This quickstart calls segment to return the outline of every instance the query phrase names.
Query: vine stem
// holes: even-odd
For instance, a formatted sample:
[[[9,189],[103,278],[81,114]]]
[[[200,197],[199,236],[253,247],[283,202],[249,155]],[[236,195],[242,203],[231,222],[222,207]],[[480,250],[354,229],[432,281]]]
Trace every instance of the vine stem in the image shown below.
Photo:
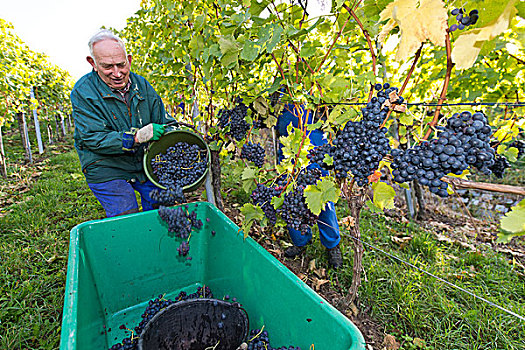
[[[412,75],[416,65],[421,55],[422,50],[423,46],[423,42],[420,47],[416,53],[411,67],[407,75],[399,92],[400,97],[402,95]],[[390,109],[387,114],[387,115],[384,120],[380,127],[381,128],[385,126],[389,118],[392,113],[392,109]]]
[[[332,43],[319,65],[315,71],[315,73],[318,73],[326,60],[328,56],[331,52],[337,41],[341,35],[349,20],[349,16],[345,21],[343,25],[337,34]]]
[[[431,134],[434,126],[436,125],[439,119],[440,109],[441,111],[441,105],[444,101],[446,99],[446,95],[448,88],[449,83],[452,69],[454,65],[451,58],[451,44],[449,32],[447,29],[445,41],[447,60],[447,69],[445,78],[439,101],[435,111],[434,116],[432,120],[429,124],[429,128],[423,138],[423,140],[427,140]]]
[[[343,4],[343,7],[347,10],[357,23],[361,29],[365,38],[367,42],[372,56],[372,60],[374,76],[377,76],[376,68],[376,64],[377,58],[374,52],[370,36],[357,16],[352,8],[345,4]],[[360,2],[359,1],[355,7],[357,7],[358,6]]]
[[[284,72],[281,65],[277,60],[274,53],[271,53],[272,57],[275,62],[283,80],[286,80],[284,73]],[[286,85],[288,92],[289,96],[291,97],[293,96],[288,86],[289,85]]]

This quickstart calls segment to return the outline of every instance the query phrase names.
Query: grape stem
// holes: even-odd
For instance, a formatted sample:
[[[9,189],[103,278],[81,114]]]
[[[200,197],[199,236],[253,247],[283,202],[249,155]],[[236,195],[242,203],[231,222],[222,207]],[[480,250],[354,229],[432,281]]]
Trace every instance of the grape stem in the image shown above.
[[[423,139],[427,141],[432,132],[432,128],[436,125],[438,121],[442,103],[443,103],[446,98],[446,94],[448,89],[449,81],[450,83],[451,72],[454,65],[451,58],[451,46],[450,35],[447,29],[445,41],[447,61],[447,69],[446,74],[441,93],[432,121],[429,123],[429,127]]]
[[[348,6],[349,5],[343,4],[343,7],[347,10],[357,23],[361,29],[365,38],[367,42],[372,56],[372,60],[373,70],[374,76],[377,76],[376,67],[376,63],[377,59],[373,49],[372,43],[370,37],[370,36],[359,19],[354,12],[354,9],[359,5],[360,1],[359,1],[353,9]]]
[[[334,46],[341,35],[349,20],[349,17],[347,17],[347,18],[339,31],[333,41],[331,45],[327,51],[325,55],[321,61],[319,65],[315,71],[315,73],[318,73],[326,60],[328,56],[331,52]],[[354,14],[354,18],[356,18],[355,16]],[[346,7],[345,7],[345,8],[349,9]],[[374,71],[375,73],[375,68]]]
[[[420,47],[418,50],[415,55],[412,65],[406,77],[400,90],[398,94],[400,96],[402,95],[408,83],[408,82],[412,75],[418,60],[419,60],[423,46],[423,44],[422,43]],[[388,113],[380,127],[381,128],[385,126],[393,110],[389,109]],[[369,96],[369,101],[371,98],[371,96]]]

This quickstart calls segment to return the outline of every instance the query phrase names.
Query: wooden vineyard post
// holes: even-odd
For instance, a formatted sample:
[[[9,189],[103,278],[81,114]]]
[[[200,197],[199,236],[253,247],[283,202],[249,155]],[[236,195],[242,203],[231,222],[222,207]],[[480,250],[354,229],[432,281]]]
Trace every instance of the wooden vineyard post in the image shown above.
[[[73,124],[71,120],[71,115],[70,112],[67,116],[67,119],[68,131],[71,132],[73,131]]]
[[[216,207],[223,212],[224,207],[220,190],[221,188],[221,171],[219,151],[211,151],[211,160],[212,184]]]
[[[33,161],[32,156],[29,138],[28,137],[28,133],[27,126],[25,118],[25,114],[21,112],[18,112],[17,115],[18,122],[21,139],[24,146],[25,152],[25,159],[26,163],[28,163],[32,164]]]
[[[40,155],[44,153],[44,151],[41,134],[40,125],[36,109],[35,107],[34,109],[32,109],[33,116],[35,127],[36,138],[37,138],[38,151]],[[30,94],[31,99],[35,99],[34,91],[33,87],[31,87]]]
[[[55,125],[55,130],[57,138],[60,142],[62,139],[61,134],[59,126],[58,118],[57,114],[54,115]]]
[[[0,123],[0,173],[3,177],[7,177],[7,168],[5,155],[3,143],[2,132],[2,126]]]
[[[64,118],[65,119],[62,113],[59,114],[60,118],[61,132],[62,139],[65,139],[66,133],[65,122]]]
[[[348,295],[345,298],[349,305],[351,303],[358,297],[358,290],[361,283],[361,273],[363,269],[362,261],[363,259],[364,247],[361,241],[360,226],[359,227],[360,219],[360,213],[365,202],[365,197],[361,190],[357,189],[353,191],[353,181],[351,181],[349,189],[346,183],[343,183],[342,190],[345,198],[346,198],[350,213],[351,222],[347,225],[354,249],[353,271],[352,280]]]
[[[48,142],[50,145],[54,143],[53,136],[53,131],[51,126],[48,121],[47,126]]]
[[[349,201],[348,199],[351,217],[354,219],[354,224],[350,228],[350,233],[353,238],[354,251],[353,272],[353,276],[351,286],[349,292],[350,300],[348,301],[352,302],[358,297],[358,289],[361,283],[361,273],[363,269],[362,262],[363,258],[364,248],[361,239],[360,229],[359,225],[360,221],[360,213],[364,203],[363,197],[360,193],[355,195],[351,195]]]

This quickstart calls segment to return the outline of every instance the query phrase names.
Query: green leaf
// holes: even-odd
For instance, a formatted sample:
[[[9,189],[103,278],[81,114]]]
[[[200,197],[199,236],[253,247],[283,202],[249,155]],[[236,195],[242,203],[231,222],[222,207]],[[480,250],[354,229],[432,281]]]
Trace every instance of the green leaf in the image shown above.
[[[230,36],[226,37],[222,35],[219,39],[219,44],[221,53],[224,55],[224,54],[233,53],[237,53],[240,49],[238,44],[235,39]]]
[[[274,25],[273,28],[272,38],[268,44],[266,49],[268,53],[272,53],[275,48],[280,41],[281,40],[281,36],[284,30],[281,26],[277,25]]]
[[[368,200],[365,203],[370,210],[374,213],[382,213],[383,211],[383,210],[375,205],[372,201]]]
[[[246,40],[244,44],[244,46],[240,55],[240,59],[250,62],[254,61],[257,57],[259,52],[259,49],[256,43],[250,40]]]
[[[269,105],[267,101],[261,96],[259,96],[253,103],[253,107],[257,112],[259,114],[262,116],[266,116],[268,113],[269,109]]]
[[[407,113],[402,113],[399,119],[399,122],[404,125],[411,126],[409,125],[413,125],[414,121],[414,116],[410,115]]]
[[[249,10],[252,15],[255,16],[259,16],[262,11],[269,5],[270,1],[271,0],[264,0],[260,1],[256,0],[252,0],[251,3]]]
[[[256,169],[249,167],[245,167],[242,173],[241,181],[242,179],[243,190],[248,193],[251,193],[256,186],[254,179],[256,178]]]
[[[382,210],[386,209],[390,209],[394,208],[394,198],[396,194],[393,187],[383,182],[378,182],[372,185],[374,193],[373,198],[373,202],[376,206]]]
[[[307,58],[313,56],[315,53],[318,45],[314,45],[314,44],[310,42],[306,42],[301,48],[300,53],[300,57]]]
[[[501,220],[500,225],[502,230],[507,231],[501,234],[498,234],[498,241],[509,241],[514,236],[525,235],[525,199],[521,200],[517,206],[513,207]]]
[[[323,157],[323,162],[328,165],[332,165],[334,164],[334,160],[329,154],[325,154],[324,159]]]
[[[282,197],[273,197],[271,201],[272,206],[273,204],[274,209],[279,209],[282,205],[284,201],[284,196],[280,196]]]
[[[245,218],[243,221],[241,229],[244,233],[245,239],[248,235],[254,222],[259,222],[263,220],[265,216],[263,211],[261,208],[250,203],[246,203],[240,210],[242,214],[243,214]]]
[[[315,185],[310,185],[305,188],[304,194],[308,208],[314,213],[312,214],[319,215],[325,206],[329,201],[336,203],[340,197],[340,190],[333,181],[326,178],[324,178]]]
[[[511,162],[516,162],[519,151],[517,148],[513,147],[508,147],[508,148],[504,145],[499,145],[497,148],[497,153],[504,156]]]

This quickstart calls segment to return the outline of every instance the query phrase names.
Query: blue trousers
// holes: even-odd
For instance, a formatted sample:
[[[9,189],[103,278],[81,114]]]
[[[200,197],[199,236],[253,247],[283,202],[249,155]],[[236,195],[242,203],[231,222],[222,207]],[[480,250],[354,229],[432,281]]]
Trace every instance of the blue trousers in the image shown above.
[[[317,223],[320,234],[320,240],[323,246],[329,249],[333,248],[338,245],[341,239],[334,203],[332,202],[328,202],[324,210],[321,211]],[[288,227],[289,234],[294,245],[301,247],[307,244],[312,238],[312,233],[310,228],[307,233],[303,235],[301,232],[290,227]]]
[[[333,248],[338,245],[341,239],[334,203],[330,201],[321,212],[317,223],[319,228],[321,244],[329,249]],[[287,128],[290,123],[296,128],[300,119],[293,113],[300,113],[304,123],[313,124],[313,117],[312,113],[308,113],[302,105],[299,110],[295,110],[293,105],[290,104],[285,106],[283,113],[279,116],[276,127],[280,136],[288,136]],[[300,231],[288,227],[289,234],[294,245],[299,246],[305,246],[312,238],[312,233],[310,229],[304,236]],[[312,130],[309,135],[309,139],[313,145],[318,146],[327,143],[322,131],[318,130]],[[279,143],[279,163],[283,157],[281,150],[282,145]],[[310,164],[307,168],[320,168],[319,164]],[[329,173],[321,169],[324,177]]]
[[[149,193],[154,189],[159,189],[150,180],[143,183],[138,182],[128,182],[124,180],[111,180],[111,181],[100,183],[88,183],[88,185],[105,210],[107,218],[127,213],[138,212],[138,204],[136,198],[135,191],[139,192],[141,197],[141,203],[143,211],[148,211],[154,209],[153,205],[158,203],[149,197]]]

